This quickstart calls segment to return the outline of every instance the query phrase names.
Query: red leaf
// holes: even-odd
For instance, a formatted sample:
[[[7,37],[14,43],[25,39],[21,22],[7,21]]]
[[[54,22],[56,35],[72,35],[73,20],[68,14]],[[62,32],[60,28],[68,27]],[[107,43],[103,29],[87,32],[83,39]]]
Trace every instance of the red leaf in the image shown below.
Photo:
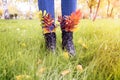
[[[77,12],[73,12],[70,16],[71,21],[72,20],[74,25],[77,25],[79,23],[79,19],[80,20],[82,15],[80,10],[75,11]]]

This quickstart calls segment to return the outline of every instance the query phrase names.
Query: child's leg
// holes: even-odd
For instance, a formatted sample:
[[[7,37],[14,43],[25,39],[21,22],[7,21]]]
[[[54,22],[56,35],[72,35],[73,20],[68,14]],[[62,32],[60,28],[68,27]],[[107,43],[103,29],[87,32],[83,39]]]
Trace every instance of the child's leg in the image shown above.
[[[39,10],[43,10],[41,11],[44,12],[44,9],[47,13],[48,14],[50,15],[43,15],[43,20],[41,21],[44,26],[42,26],[43,28],[44,35],[46,47],[47,49],[53,51],[54,53],[56,46],[56,36],[55,32],[54,17],[54,0],[38,0],[38,2]]]
[[[38,0],[38,2],[39,10],[43,10],[42,11],[46,10],[48,14],[49,13],[52,17],[53,19],[54,17],[54,0]]]
[[[62,16],[67,15],[69,15],[76,10],[77,2],[77,0],[62,0],[61,3],[62,12]]]
[[[71,55],[75,55],[75,49],[74,49],[74,44],[73,44],[73,32],[70,31],[66,31],[64,28],[66,28],[64,27],[64,28],[62,28],[63,26],[65,26],[66,22],[64,20],[67,20],[65,19],[63,20],[63,22],[61,23],[62,25],[61,25],[61,29],[62,29],[62,47],[63,47],[63,49],[65,49],[66,51],[68,51],[69,54],[71,54]],[[77,4],[77,0],[63,0],[61,1],[62,14],[63,18],[65,18],[65,16],[70,16],[72,12],[75,12],[76,11],[76,4]],[[64,22],[65,22],[65,23]],[[66,26],[67,27],[67,26]]]

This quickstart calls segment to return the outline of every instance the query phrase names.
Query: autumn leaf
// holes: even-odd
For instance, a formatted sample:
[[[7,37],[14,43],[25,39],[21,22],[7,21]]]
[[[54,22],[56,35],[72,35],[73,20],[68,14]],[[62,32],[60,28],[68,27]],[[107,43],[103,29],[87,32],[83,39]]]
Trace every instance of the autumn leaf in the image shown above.
[[[45,68],[40,68],[38,72],[41,73],[42,73],[47,69]]]
[[[43,16],[42,13],[41,9],[38,13],[38,17],[41,22]]]
[[[36,64],[38,65],[42,63],[42,60],[40,59],[38,59]]]
[[[36,74],[37,76],[41,76],[46,70],[46,69],[47,68],[44,67],[40,68]]]
[[[77,64],[76,69],[81,72],[82,70],[83,72],[83,68],[82,65],[78,65]]]
[[[21,43],[21,45],[20,43],[21,47],[26,47],[27,46],[26,43]]]
[[[84,42],[82,45],[83,48],[88,49],[88,47]]]
[[[70,70],[65,70],[61,72],[61,75],[64,76],[70,73]]]
[[[43,32],[44,34],[48,33],[55,32],[55,28],[56,28],[54,24],[54,20],[51,16],[50,14],[49,14],[45,11],[41,12],[43,11],[39,11],[39,13],[38,13],[41,24],[42,28],[43,28]]]
[[[70,18],[73,22],[74,25],[77,25],[78,24],[80,19],[81,19],[82,15],[81,11],[80,10],[76,10],[78,11],[72,13],[70,17]]]
[[[16,75],[16,80],[31,80],[31,77],[28,75],[18,75],[17,77]]]
[[[60,22],[61,28],[66,31],[69,32],[74,32],[72,31],[76,30],[77,27],[75,26],[79,23],[79,19],[80,20],[82,15],[80,10],[76,10],[78,11],[71,13],[71,15],[69,16],[62,16],[64,17],[59,16],[58,18],[58,22]]]
[[[54,18],[53,20],[50,14],[48,14],[44,16],[43,17],[42,24],[43,24],[42,28],[43,26],[44,35],[46,33],[55,32],[55,28],[56,28],[54,24]]]
[[[82,39],[79,39],[78,42],[80,44],[82,44],[83,40],[82,42]]]

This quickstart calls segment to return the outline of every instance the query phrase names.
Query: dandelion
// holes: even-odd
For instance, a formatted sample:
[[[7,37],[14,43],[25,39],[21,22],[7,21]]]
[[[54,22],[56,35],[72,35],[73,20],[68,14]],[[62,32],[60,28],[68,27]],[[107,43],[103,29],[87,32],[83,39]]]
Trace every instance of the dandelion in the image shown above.
[[[69,53],[68,52],[64,52],[63,55],[65,59],[69,59]]]
[[[65,70],[61,72],[61,75],[64,76],[70,73],[70,70]]]

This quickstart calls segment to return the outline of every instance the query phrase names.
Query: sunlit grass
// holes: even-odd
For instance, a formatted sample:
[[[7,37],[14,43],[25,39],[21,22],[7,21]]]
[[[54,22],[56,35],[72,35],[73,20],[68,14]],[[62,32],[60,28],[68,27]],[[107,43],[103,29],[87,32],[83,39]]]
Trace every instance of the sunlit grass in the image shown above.
[[[74,34],[74,42],[76,50],[76,56],[74,57],[70,57],[66,54],[67,52],[62,51],[61,44],[61,32],[59,27],[58,25],[57,34],[57,45],[56,54],[53,54],[48,51],[46,51],[44,43],[44,39],[41,28],[39,25],[39,21],[37,20],[0,20],[0,80],[60,80],[112,80],[119,80],[120,78],[120,68],[119,70],[120,64],[120,20],[103,19],[101,20],[97,20],[93,22],[89,20],[82,20],[78,26],[79,28]],[[80,66],[80,65],[82,65],[82,70],[81,67],[80,67],[81,71],[75,68]],[[64,76],[62,75],[65,74]]]

